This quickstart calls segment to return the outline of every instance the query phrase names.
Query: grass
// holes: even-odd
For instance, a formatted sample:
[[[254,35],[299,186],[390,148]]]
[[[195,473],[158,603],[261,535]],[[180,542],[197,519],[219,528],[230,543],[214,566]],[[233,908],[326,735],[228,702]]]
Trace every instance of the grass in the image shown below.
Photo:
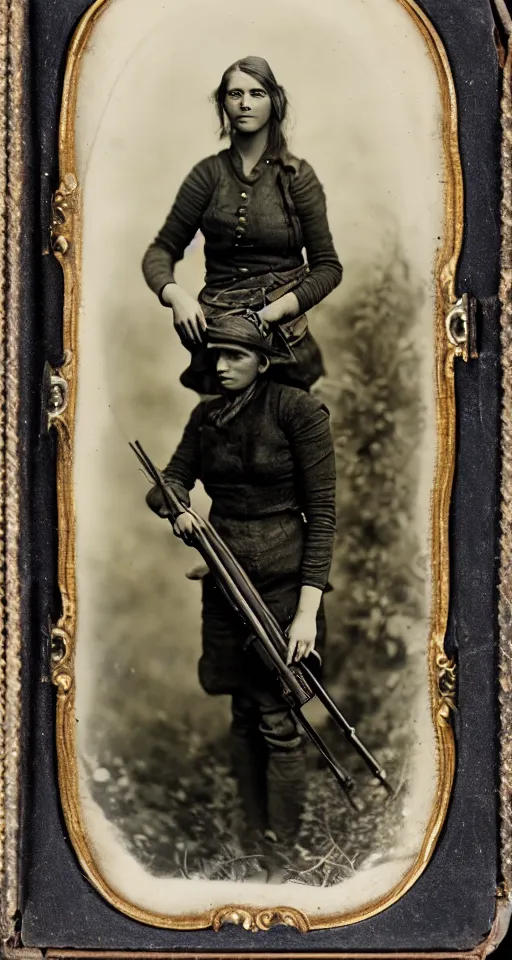
[[[158,876],[245,881],[255,871],[259,853],[245,847],[243,817],[238,798],[236,782],[229,767],[227,737],[209,743],[207,731],[198,732],[197,724],[168,724],[161,722],[150,732],[151,754],[138,754],[133,750],[113,753],[100,747],[97,758],[86,762],[92,795],[121,832],[128,849],[149,872]],[[324,729],[324,736],[357,781],[357,799],[364,809],[356,811],[352,808],[329,770],[324,768],[313,747],[307,749],[308,779],[307,798],[296,848],[281,859],[288,879],[317,886],[329,886],[350,877],[376,849],[391,851],[401,821],[400,794],[390,799],[356,755],[348,751],[342,737]],[[379,750],[379,759],[386,764],[389,776],[398,786],[400,769],[398,750],[387,747]]]

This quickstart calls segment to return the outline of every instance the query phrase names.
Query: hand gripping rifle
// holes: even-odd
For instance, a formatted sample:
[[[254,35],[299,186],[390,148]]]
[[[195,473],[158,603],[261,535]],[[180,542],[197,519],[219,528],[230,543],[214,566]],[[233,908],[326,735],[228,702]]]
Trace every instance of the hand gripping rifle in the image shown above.
[[[185,508],[147,455],[137,440],[131,447],[146,472],[159,489],[171,523],[186,509],[192,520],[193,530],[192,539],[185,541],[198,550],[231,605],[251,630],[247,645],[252,647],[279,681],[284,698],[292,714],[323,756],[340,785],[349,797],[355,783],[349,773],[341,767],[328,747],[302,712],[303,707],[316,696],[331,718],[366,764],[375,778],[392,794],[393,790],[386,778],[385,772],[358,736],[311,669],[304,660],[290,666],[286,663],[288,647],[286,635],[234,556],[210,523],[202,518],[189,507]]]

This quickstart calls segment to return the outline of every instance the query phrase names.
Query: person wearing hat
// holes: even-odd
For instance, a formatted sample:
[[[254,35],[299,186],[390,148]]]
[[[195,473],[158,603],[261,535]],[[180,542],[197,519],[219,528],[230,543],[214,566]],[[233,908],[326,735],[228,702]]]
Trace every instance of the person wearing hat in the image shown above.
[[[163,474],[184,507],[174,524],[175,534],[186,538],[191,529],[189,492],[200,479],[211,500],[210,521],[234,554],[288,636],[288,662],[308,656],[314,647],[321,653],[325,632],[323,597],[332,556],[335,531],[335,463],[328,411],[313,397],[301,389],[272,380],[268,373],[275,363],[288,356],[286,347],[277,348],[247,315],[213,320],[208,329],[208,350],[217,379],[219,396],[200,402],[192,412],[180,442]],[[208,694],[230,694],[232,698],[231,738],[233,763],[246,816],[249,836],[257,843],[265,836],[279,843],[277,849],[292,849],[297,837],[305,791],[305,758],[299,729],[272,677],[254,655],[244,649],[248,629],[229,604],[210,573],[202,579],[202,653],[199,663],[199,680]],[[160,491],[154,486],[147,495],[147,503],[154,512],[166,516]]]
[[[288,107],[286,94],[264,58],[249,56],[228,66],[213,97],[221,126],[221,137],[230,136],[232,146],[197,163],[182,184],[168,217],[143,258],[143,273],[150,288],[173,313],[174,325],[182,342],[192,354],[191,363],[180,379],[182,384],[204,395],[212,392],[204,346],[205,330],[210,320],[230,310],[255,309],[262,320],[281,329],[295,352],[296,364],[281,364],[273,373],[283,381],[309,390],[325,373],[321,353],[309,330],[306,312],[325,298],[341,282],[342,270],[329,229],[324,191],[311,165],[289,153],[283,130]],[[205,238],[205,284],[196,300],[176,282],[174,269],[199,229]]]

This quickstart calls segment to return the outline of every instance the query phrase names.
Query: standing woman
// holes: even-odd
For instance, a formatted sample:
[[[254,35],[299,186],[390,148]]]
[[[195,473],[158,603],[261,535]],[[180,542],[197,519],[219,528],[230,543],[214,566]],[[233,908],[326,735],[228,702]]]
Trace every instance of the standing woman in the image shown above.
[[[284,89],[278,84],[268,63],[260,57],[245,57],[226,69],[214,97],[221,127],[221,137],[230,136],[232,146],[199,162],[184,180],[165,223],[143,258],[143,273],[148,284],[164,305],[172,308],[175,328],[192,355],[190,367],[180,377],[182,384],[204,394],[212,391],[212,374],[203,342],[208,323],[215,317],[231,311],[239,314],[242,307],[252,311],[264,330],[269,326],[274,340],[284,337],[297,362],[289,364],[283,361],[273,373],[280,380],[307,390],[325,373],[320,351],[308,328],[306,311],[322,301],[341,281],[342,271],[327,222],[325,193],[310,164],[289,154],[283,129],[287,111],[287,98]],[[205,237],[206,282],[197,300],[175,282],[174,267],[199,229]]]
[[[331,561],[335,529],[335,464],[328,412],[317,400],[300,389],[274,381],[267,374],[280,356],[248,318],[234,316],[213,320],[207,331],[208,347],[218,379],[216,389],[220,396],[200,402],[193,411],[180,442],[163,475],[184,506],[175,523],[175,534],[186,537],[191,531],[189,492],[200,479],[211,500],[210,522],[228,545],[289,638],[288,658],[297,660],[322,647],[325,625],[322,600]],[[292,850],[298,834],[306,784],[305,756],[297,724],[275,680],[252,652],[244,649],[250,631],[233,609],[210,573],[202,581],[202,654],[199,664],[199,679],[208,694],[230,694],[232,698],[231,754],[247,819],[248,835],[259,845],[265,835],[283,850]],[[161,493],[156,486],[147,494],[148,505],[158,514],[165,515]]]

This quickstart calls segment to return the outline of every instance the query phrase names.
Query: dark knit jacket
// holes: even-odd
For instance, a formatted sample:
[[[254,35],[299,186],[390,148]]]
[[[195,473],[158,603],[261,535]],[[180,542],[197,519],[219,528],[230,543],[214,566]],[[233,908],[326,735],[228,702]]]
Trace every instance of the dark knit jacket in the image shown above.
[[[342,269],[334,247],[328,224],[324,191],[311,166],[305,161],[289,156],[280,159],[265,155],[249,176],[244,174],[240,156],[233,146],[198,163],[182,184],[167,220],[143,258],[143,270],[148,285],[159,297],[166,283],[174,282],[174,267],[199,229],[204,234],[206,269],[205,284],[208,289],[225,288],[272,272],[281,273],[299,267],[304,261],[302,250],[306,250],[309,275],[294,289],[302,314],[318,303],[340,283]]]
[[[210,519],[215,526],[215,517],[249,521],[274,516],[279,525],[279,515],[303,514],[306,521],[305,537],[302,559],[298,561],[301,583],[325,589],[331,562],[335,531],[335,489],[336,483],[334,453],[328,413],[322,405],[302,390],[262,379],[250,402],[224,426],[217,426],[210,416],[221,400],[203,401],[193,410],[180,443],[163,474],[184,504],[189,505],[188,493],[200,479],[212,501]],[[236,555],[236,544],[230,544]]]

